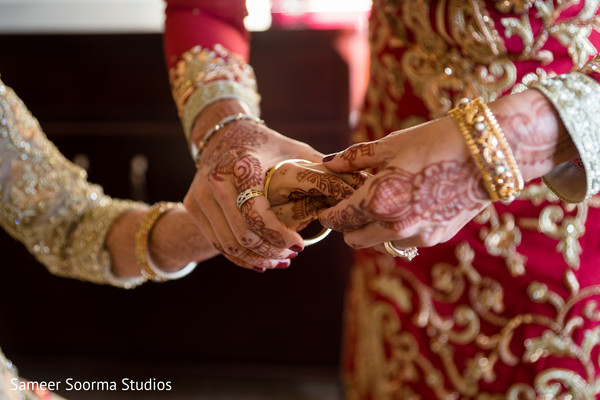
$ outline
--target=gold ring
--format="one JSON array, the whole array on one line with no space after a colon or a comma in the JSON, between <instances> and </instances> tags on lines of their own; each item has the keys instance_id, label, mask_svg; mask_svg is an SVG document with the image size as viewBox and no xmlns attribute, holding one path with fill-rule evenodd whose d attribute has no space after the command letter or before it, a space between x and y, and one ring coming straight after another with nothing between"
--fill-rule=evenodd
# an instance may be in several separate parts
<instances>
[{"instance_id":1,"label":"gold ring","mask_svg":"<svg viewBox=\"0 0 600 400\"><path fill-rule=\"evenodd\" d=\"M311 161L303 159L287 159L289 160L284 160L278 163L266 172L264 187L264 194L267 200L271 181L275 171L285 164L297 162L312 163ZM311 238L303 239L305 247L318 243L330 234L332 230L329 228L324 227L320 233L315 236Z\"/></svg>"},{"instance_id":2,"label":"gold ring","mask_svg":"<svg viewBox=\"0 0 600 400\"><path fill-rule=\"evenodd\" d=\"M404 249L399 249L394 246L391 241L384 242L384 246L388 253L394 257L400 257L405 258L408 262L415 258L418 254L418 250L416 247L412 247Z\"/></svg>"},{"instance_id":3,"label":"gold ring","mask_svg":"<svg viewBox=\"0 0 600 400\"><path fill-rule=\"evenodd\" d=\"M237 207L240 211L241 210L242 205L247 201L255 197L264 196L266 195L263 191L255 189L247 189L239 194L236 200Z\"/></svg>"}]
</instances>

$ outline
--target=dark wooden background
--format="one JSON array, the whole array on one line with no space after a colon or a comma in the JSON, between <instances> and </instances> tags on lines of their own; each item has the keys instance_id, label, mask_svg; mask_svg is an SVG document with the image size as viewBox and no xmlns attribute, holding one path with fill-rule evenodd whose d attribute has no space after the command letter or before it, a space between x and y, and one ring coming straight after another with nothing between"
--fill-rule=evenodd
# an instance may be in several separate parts
<instances>
[{"instance_id":1,"label":"dark wooden background","mask_svg":"<svg viewBox=\"0 0 600 400\"><path fill-rule=\"evenodd\" d=\"M283 366L336 370L339 365L343 295L351 256L340 236L334 235L323 242L307 249L292 263L292 269L259 274L236 267L221 257L202 264L189 278L161 285L151 284L129 291L53 277L17 243L0 232L1 265L0 291L4 300L0 309L0 345L25 376L38 373L35 366L73 358L89 360L90 364L142 363L149 368L153 365L224 367L231 365L263 365L277 369ZM41 123L45 131L69 159L83 154L89 162L89 180L103 185L107 193L115 197L140 199L149 202L182 199L194 172L170 95L160 34L135 35L0 35L0 70L4 83L14 88ZM254 34L252 58L263 99L263 116L270 127L307 142L326 154L346 147L348 139L349 101L348 66L339 53L339 44L346 34L341 31L273 31ZM143 155L149 163L143 186L131 185L130 164L135 155Z\"/></svg>"}]
</instances>

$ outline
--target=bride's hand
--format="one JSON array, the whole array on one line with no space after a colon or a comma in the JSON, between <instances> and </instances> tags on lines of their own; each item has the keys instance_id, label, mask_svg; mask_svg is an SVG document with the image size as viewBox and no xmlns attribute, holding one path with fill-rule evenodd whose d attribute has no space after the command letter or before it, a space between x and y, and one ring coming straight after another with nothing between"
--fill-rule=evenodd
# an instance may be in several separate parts
<instances>
[{"instance_id":1,"label":"bride's hand","mask_svg":"<svg viewBox=\"0 0 600 400\"><path fill-rule=\"evenodd\" d=\"M382 243L393 240L395 246L401 248L430 246L449 239L465 224L490 203L489 197L481 185L481 175L474 163L460 133L451 119L445 118L409 129L393 133L377 141L354 145L342 152L324 159L326 168L341 173L373 168L378 172L366 181L353 195L333 207L320 212L319 219L323 225L337 231L344 232L345 241L353 248L374 247L383 251Z\"/></svg>"},{"instance_id":2,"label":"bride's hand","mask_svg":"<svg viewBox=\"0 0 600 400\"><path fill-rule=\"evenodd\" d=\"M475 163L456 124L449 116L391 134L380 140L355 145L342 152L324 159L326 167L339 173L371 168L377 169L377 173L350 197L331 208L320 212L319 219L323 225L345 233L345 241L354 248L375 246L391 240L395 247L427 247L448 240L485 207L491 203L490 196L486 190L481 172ZM525 181L542 176L560 164L578 156L575 148L552 106L538 90L527 90L521 93L503 97L490 104L512 152L521 174Z\"/></svg>"},{"instance_id":3,"label":"bride's hand","mask_svg":"<svg viewBox=\"0 0 600 400\"><path fill-rule=\"evenodd\" d=\"M339 174L330 172L323 164L299 160L283 163L269 174L268 190L267 197L271 205L271 209L284 224L289 228L299 231L306 227L311 222L317 219L319 211L332 206L351 195L367 179L367 174L362 172L358 173Z\"/></svg>"}]
</instances>

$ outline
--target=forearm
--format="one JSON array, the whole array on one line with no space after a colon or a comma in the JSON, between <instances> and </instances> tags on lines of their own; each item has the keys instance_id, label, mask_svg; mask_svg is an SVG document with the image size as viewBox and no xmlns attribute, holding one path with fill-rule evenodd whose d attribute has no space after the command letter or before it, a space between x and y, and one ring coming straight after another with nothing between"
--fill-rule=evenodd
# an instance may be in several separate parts
<instances>
[{"instance_id":1,"label":"forearm","mask_svg":"<svg viewBox=\"0 0 600 400\"><path fill-rule=\"evenodd\" d=\"M203 261L218 254L204 237L196 224L185 210L176 208L168 211L168 217L164 216L157 221L150 234L148 244L149 256L153 263L161 270L169 273L177 271L192 261ZM141 269L135 254L135 235L148 208L126 211L114 223L107 236L106 246L111 258L112 271L114 275L127 278L141 276Z\"/></svg>"},{"instance_id":2,"label":"forearm","mask_svg":"<svg viewBox=\"0 0 600 400\"><path fill-rule=\"evenodd\" d=\"M545 96L537 90L531 89L521 93L501 98L490 105L511 148L516 161L525 181L543 176L562 163L576 158L578 153L558 114L555 109Z\"/></svg>"}]
</instances>

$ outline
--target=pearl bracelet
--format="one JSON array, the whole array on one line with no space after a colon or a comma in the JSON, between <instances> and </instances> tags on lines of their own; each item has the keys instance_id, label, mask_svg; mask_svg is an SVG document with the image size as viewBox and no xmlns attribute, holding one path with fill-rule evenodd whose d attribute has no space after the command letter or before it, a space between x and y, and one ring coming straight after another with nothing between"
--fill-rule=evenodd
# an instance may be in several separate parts
<instances>
[{"instance_id":1,"label":"pearl bracelet","mask_svg":"<svg viewBox=\"0 0 600 400\"><path fill-rule=\"evenodd\" d=\"M196 268L197 262L191 262L177 272L169 273L163 271L153 264L148 251L148 244L149 234L160 217L170 210L176 207L182 207L182 203L160 202L152 206L143 218L137 231L135 237L135 253L137 261L141 269L142 276L154 282L166 282L164 281L179 279L188 275Z\"/></svg>"},{"instance_id":2,"label":"pearl bracelet","mask_svg":"<svg viewBox=\"0 0 600 400\"><path fill-rule=\"evenodd\" d=\"M195 163L198 166L200 159L201 154L211 137L221 129L222 129L228 124L232 122L243 120L249 120L262 125L265 125L265 121L261 119L252 115L242 113L238 113L238 114L226 116L219 122L217 124L207 131L198 145L192 144L192 156Z\"/></svg>"}]
</instances>

